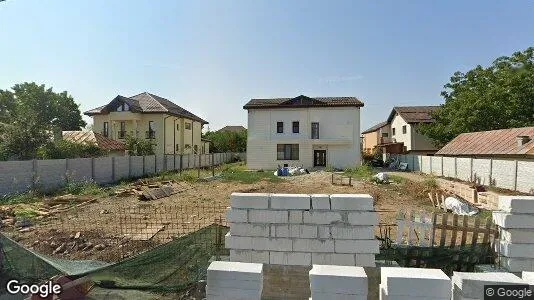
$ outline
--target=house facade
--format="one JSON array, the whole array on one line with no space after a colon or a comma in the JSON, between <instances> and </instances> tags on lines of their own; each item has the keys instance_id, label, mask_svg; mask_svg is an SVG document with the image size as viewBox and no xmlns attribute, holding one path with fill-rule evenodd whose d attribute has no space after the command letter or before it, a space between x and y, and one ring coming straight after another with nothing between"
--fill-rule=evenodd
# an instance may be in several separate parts
<instances>
[{"instance_id":1,"label":"house facade","mask_svg":"<svg viewBox=\"0 0 534 300\"><path fill-rule=\"evenodd\" d=\"M391 141L390 132L390 125L386 122L381 122L362 132L362 142L363 146L362 148L364 152L368 154L372 154L375 150L379 144L385 143Z\"/></svg>"},{"instance_id":2,"label":"house facade","mask_svg":"<svg viewBox=\"0 0 534 300\"><path fill-rule=\"evenodd\" d=\"M252 99L243 107L248 111L247 163L248 169L261 169L268 170L275 169L280 166L302 166L306 168L331 166L337 168L355 167L361 164L360 137L360 108L364 104L355 97L327 97L313 98L302 95L294 98Z\"/></svg>"},{"instance_id":3,"label":"house facade","mask_svg":"<svg viewBox=\"0 0 534 300\"><path fill-rule=\"evenodd\" d=\"M106 105L90 110L83 114L93 117L93 131L101 134L116 141L125 142L128 135L143 139L151 140L157 155L170 154L199 154L209 152L209 144L202 140L201 135L203 127L208 122L168 100L164 98L146 92L130 97L118 96Z\"/></svg>"}]
</instances>

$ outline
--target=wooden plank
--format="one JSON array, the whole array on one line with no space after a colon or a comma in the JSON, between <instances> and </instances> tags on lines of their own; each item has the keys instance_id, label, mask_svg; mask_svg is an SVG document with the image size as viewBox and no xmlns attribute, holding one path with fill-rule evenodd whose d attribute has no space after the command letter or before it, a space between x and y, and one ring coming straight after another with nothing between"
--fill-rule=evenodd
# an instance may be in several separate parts
<instances>
[{"instance_id":1,"label":"wooden plank","mask_svg":"<svg viewBox=\"0 0 534 300\"><path fill-rule=\"evenodd\" d=\"M434 200L432 193L429 192L428 195L433 206L433 207L437 207L437 205Z\"/></svg>"},{"instance_id":2,"label":"wooden plank","mask_svg":"<svg viewBox=\"0 0 534 300\"><path fill-rule=\"evenodd\" d=\"M414 222L413 221L413 211L410 211L409 216L407 221L408 223L408 230L407 241L409 246L412 245L412 234Z\"/></svg>"},{"instance_id":3,"label":"wooden plank","mask_svg":"<svg viewBox=\"0 0 534 300\"><path fill-rule=\"evenodd\" d=\"M456 243L458 227L458 215L454 215L453 217L453 221L452 225L454 228L452 231L451 243L451 247L455 247Z\"/></svg>"},{"instance_id":4,"label":"wooden plank","mask_svg":"<svg viewBox=\"0 0 534 300\"><path fill-rule=\"evenodd\" d=\"M430 238L430 246L433 247L434 247L435 236L436 222L436 214L437 213L433 212L431 214L431 219L430 221L432 225L431 233Z\"/></svg>"},{"instance_id":5,"label":"wooden plank","mask_svg":"<svg viewBox=\"0 0 534 300\"><path fill-rule=\"evenodd\" d=\"M462 225L462 235L461 246L465 246L467 238L467 229L469 225L468 224L468 216L463 216Z\"/></svg>"},{"instance_id":6,"label":"wooden plank","mask_svg":"<svg viewBox=\"0 0 534 300\"><path fill-rule=\"evenodd\" d=\"M478 237L479 231L478 231L480 224L480 218L477 217L475 220L474 227L474 229L471 244L472 246L476 246L478 241Z\"/></svg>"},{"instance_id":7,"label":"wooden plank","mask_svg":"<svg viewBox=\"0 0 534 300\"><path fill-rule=\"evenodd\" d=\"M443 247L445 246L445 242L446 234L447 230L445 229L441 229L440 238L440 243L439 247ZM442 224L444 225L448 225L448 214L443 214L442 217Z\"/></svg>"},{"instance_id":8,"label":"wooden plank","mask_svg":"<svg viewBox=\"0 0 534 300\"><path fill-rule=\"evenodd\" d=\"M493 223L491 219L489 218L487 219L486 220L484 228L486 228L485 229L483 233L482 243L485 244L489 242L489 240L491 232L491 228Z\"/></svg>"}]
</instances>

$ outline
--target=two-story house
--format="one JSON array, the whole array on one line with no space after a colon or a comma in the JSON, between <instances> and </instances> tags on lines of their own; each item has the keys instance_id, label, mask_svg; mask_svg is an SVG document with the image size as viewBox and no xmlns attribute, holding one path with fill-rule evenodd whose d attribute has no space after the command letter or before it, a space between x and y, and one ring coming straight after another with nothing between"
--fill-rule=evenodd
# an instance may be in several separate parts
<instances>
[{"instance_id":1,"label":"two-story house","mask_svg":"<svg viewBox=\"0 0 534 300\"><path fill-rule=\"evenodd\" d=\"M146 92L130 97L126 97L119 95L106 105L87 111L83 114L93 117L93 131L116 140L124 142L128 135L152 141L156 154L186 154L193 153L197 154L209 152L209 146L201 137L203 125L208 124L208 122L170 101L158 96Z\"/></svg>"},{"instance_id":2,"label":"two-story house","mask_svg":"<svg viewBox=\"0 0 534 300\"><path fill-rule=\"evenodd\" d=\"M242 108L248 110L247 166L251 169L274 169L281 165L302 166L306 168L331 166L337 168L355 167L361 164L360 141L360 109L364 104L355 97L319 97L313 98L302 95L294 98L252 99Z\"/></svg>"},{"instance_id":3,"label":"two-story house","mask_svg":"<svg viewBox=\"0 0 534 300\"><path fill-rule=\"evenodd\" d=\"M379 123L362 132L362 136L363 150L366 153L371 154L375 151L376 147L380 144L386 143L390 141L390 125L385 121L380 123Z\"/></svg>"}]
</instances>

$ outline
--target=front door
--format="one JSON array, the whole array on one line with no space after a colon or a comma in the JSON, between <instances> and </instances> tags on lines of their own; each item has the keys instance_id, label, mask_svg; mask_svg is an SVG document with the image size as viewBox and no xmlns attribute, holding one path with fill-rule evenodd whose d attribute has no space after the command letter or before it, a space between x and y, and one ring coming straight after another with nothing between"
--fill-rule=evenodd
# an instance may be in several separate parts
<instances>
[{"instance_id":1,"label":"front door","mask_svg":"<svg viewBox=\"0 0 534 300\"><path fill-rule=\"evenodd\" d=\"M314 167L320 166L325 167L326 167L326 150L314 150Z\"/></svg>"}]
</instances>

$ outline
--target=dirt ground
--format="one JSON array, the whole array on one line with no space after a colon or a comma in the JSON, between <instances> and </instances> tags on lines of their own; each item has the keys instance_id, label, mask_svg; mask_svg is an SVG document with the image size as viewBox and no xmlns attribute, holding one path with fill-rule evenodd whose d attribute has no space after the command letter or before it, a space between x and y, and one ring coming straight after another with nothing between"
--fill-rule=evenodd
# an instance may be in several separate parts
<instances>
[{"instance_id":1,"label":"dirt ground","mask_svg":"<svg viewBox=\"0 0 534 300\"><path fill-rule=\"evenodd\" d=\"M382 185L378 185L368 181L352 179L352 186L331 185L331 172L319 171L308 174L291 177L283 177L282 182L273 182L265 180L250 184L217 180L206 182L187 183L187 189L180 193L159 200L141 201L135 196L123 197L111 196L100 198L94 203L59 214L43 218L39 223L23 231L12 231L11 236L29 248L45 254L68 259L91 259L107 261L118 261L187 233L194 231L215 222L224 224L224 214L232 192L301 193L363 193L372 195L375 200L375 209L378 213L380 224L394 224L398 210L433 210L422 182L408 180Z\"/></svg>"}]
</instances>

